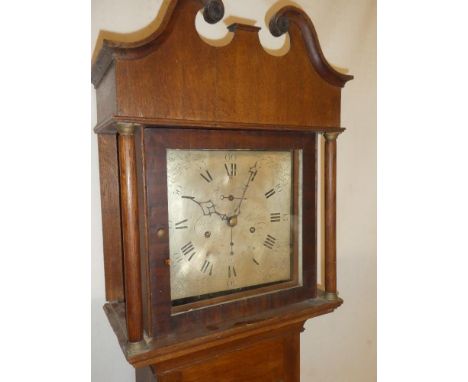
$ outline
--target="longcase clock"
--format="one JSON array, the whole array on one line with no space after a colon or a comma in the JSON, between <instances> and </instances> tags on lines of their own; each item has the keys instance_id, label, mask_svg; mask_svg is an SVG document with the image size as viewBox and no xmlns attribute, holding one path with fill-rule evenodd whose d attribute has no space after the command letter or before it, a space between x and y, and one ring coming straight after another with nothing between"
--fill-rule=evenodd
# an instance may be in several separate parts
<instances>
[{"instance_id":1,"label":"longcase clock","mask_svg":"<svg viewBox=\"0 0 468 382\"><path fill-rule=\"evenodd\" d=\"M306 319L331 312L343 303L336 290L336 138L345 129L340 126L340 90L351 77L333 70L324 57L312 22L302 10L291 6L280 9L269 21L270 31L276 38L288 32L291 44L289 52L281 57L269 55L259 44L258 27L236 24L226 26L233 37L229 45L214 47L202 40L195 28L197 13L209 24L224 23L224 7L222 1L173 0L166 3L161 23L155 31L138 41L104 40L92 65L92 81L97 91L98 133L106 290L105 312L127 359L136 369L136 381L181 382L210 381L299 382L299 336ZM317 288L317 221L325 230L325 290ZM323 222L317 219L317 188L323 181L324 186L325 217ZM324 178L318 179L318 142L325 137Z\"/></svg>"}]
</instances>

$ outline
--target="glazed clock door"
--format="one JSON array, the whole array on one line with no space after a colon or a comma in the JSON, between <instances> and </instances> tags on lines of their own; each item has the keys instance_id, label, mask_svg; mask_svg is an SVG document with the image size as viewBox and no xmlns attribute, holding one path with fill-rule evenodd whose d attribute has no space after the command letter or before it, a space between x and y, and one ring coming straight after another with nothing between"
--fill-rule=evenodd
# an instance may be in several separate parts
<instances>
[{"instance_id":1,"label":"glazed clock door","mask_svg":"<svg viewBox=\"0 0 468 382\"><path fill-rule=\"evenodd\" d=\"M316 245L316 212L315 176L316 134L306 132L247 131L243 132L169 128L147 128L143 131L145 188L147 192L145 203L147 210L148 270L151 282L148 288L150 299L158 314L153 323L154 332L163 333L176 327L187 331L203 322L207 325L221 321L224 314L234 317L264 312L272 307L281 307L316 295L316 271L315 267Z\"/></svg>"}]
</instances>

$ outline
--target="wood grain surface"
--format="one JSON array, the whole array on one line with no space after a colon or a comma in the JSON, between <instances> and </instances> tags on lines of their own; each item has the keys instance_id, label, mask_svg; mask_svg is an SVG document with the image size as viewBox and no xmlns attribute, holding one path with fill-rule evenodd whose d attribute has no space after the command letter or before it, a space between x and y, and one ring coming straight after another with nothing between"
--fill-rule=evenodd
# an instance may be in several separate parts
<instances>
[{"instance_id":1,"label":"wood grain surface","mask_svg":"<svg viewBox=\"0 0 468 382\"><path fill-rule=\"evenodd\" d=\"M121 218L120 209L119 172L118 163L117 140L116 135L99 135L98 140L99 160L100 182L101 208L103 237L103 245L105 277L106 301L124 301L123 267L123 262L122 241L120 220Z\"/></svg>"}]
</instances>

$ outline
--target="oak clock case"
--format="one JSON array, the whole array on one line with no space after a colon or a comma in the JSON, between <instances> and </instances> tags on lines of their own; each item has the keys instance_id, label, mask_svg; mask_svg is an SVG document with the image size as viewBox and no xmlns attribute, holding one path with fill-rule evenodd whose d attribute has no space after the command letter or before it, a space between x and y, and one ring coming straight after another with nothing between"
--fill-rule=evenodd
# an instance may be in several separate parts
<instances>
[{"instance_id":1,"label":"oak clock case","mask_svg":"<svg viewBox=\"0 0 468 382\"><path fill-rule=\"evenodd\" d=\"M98 139L106 297L105 312L126 358L136 369L136 382L194 382L204 380L228 382L299 382L300 333L306 320L332 312L344 302L338 295L336 272L336 172L337 138L345 130L340 124L341 88L354 77L337 72L325 59L312 21L302 10L293 6L271 9L267 14L269 32L276 37L289 34L290 50L281 57L268 54L259 43L259 27L240 24L227 24L222 0L167 0L162 6L158 26L142 30L143 36L129 35L115 41L116 35L101 33L92 68L92 81L96 89ZM196 17L209 24L225 25L231 41L226 46L213 46L195 30ZM323 272L317 268L317 224L321 225L324 236ZM323 206L317 206L318 187L323 187ZM323 159L318 160L318 145L323 143ZM323 273L323 285L317 285L317 273Z\"/></svg>"}]
</instances>

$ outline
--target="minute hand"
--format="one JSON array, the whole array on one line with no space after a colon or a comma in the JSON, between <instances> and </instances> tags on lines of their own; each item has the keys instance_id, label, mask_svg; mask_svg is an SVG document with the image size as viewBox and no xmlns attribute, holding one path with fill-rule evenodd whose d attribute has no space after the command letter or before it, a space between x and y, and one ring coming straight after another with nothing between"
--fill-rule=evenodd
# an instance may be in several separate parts
<instances>
[{"instance_id":1,"label":"minute hand","mask_svg":"<svg viewBox=\"0 0 468 382\"><path fill-rule=\"evenodd\" d=\"M257 173L257 161L252 168L249 169L249 176L241 197L238 205L234 212L236 215L240 215L241 211L241 206L246 194L248 188L251 182L255 177Z\"/></svg>"}]
</instances>

